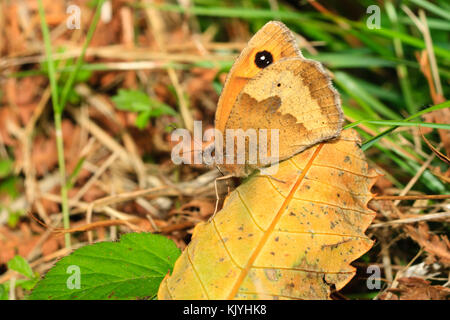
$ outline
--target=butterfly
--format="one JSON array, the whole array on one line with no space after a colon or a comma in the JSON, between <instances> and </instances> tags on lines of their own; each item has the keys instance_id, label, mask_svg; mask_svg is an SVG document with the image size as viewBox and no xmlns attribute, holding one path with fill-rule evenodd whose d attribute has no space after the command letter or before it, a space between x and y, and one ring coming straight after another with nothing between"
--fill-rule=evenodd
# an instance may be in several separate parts
<instances>
[{"instance_id":1,"label":"butterfly","mask_svg":"<svg viewBox=\"0 0 450 320\"><path fill-rule=\"evenodd\" d=\"M247 176L256 169L269 166L289 158L318 143L337 137L342 132L343 114L339 95L332 85L329 75L319 62L304 58L296 43L293 33L282 22L272 21L264 25L250 40L234 63L227 77L219 99L215 117L215 128L220 136L219 140L216 134L215 154L222 153L224 160L215 164L220 170L235 176ZM257 151L251 148L255 143L259 150L266 150L265 158ZM256 132L253 142L247 132ZM245 148L239 150L239 137L242 145L244 141ZM243 161L236 161L241 154ZM232 132L228 138L227 132ZM220 139L224 143L217 143ZM276 150L271 149L274 144Z\"/></svg>"}]
</instances>

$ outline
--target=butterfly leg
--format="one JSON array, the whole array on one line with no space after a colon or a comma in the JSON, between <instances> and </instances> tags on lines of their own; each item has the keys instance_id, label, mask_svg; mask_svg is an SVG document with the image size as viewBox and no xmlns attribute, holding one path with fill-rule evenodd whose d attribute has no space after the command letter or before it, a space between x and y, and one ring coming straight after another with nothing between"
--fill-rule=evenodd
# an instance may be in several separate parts
<instances>
[{"instance_id":1,"label":"butterfly leg","mask_svg":"<svg viewBox=\"0 0 450 320\"><path fill-rule=\"evenodd\" d=\"M272 176L273 175L267 175L269 178L274 180L275 181L285 184L287 182L282 180L281 180Z\"/></svg>"},{"instance_id":2,"label":"butterfly leg","mask_svg":"<svg viewBox=\"0 0 450 320\"><path fill-rule=\"evenodd\" d=\"M225 180L229 179L233 177L233 175L226 175L215 179L214 184L215 188L216 200L215 209L213 214L209 220L212 220L217 212L220 199L219 194L218 192L217 181L221 180ZM229 189L229 185L228 188ZM227 191L229 192L229 190Z\"/></svg>"},{"instance_id":3,"label":"butterfly leg","mask_svg":"<svg viewBox=\"0 0 450 320\"><path fill-rule=\"evenodd\" d=\"M272 176L273 175L269 175L265 174L266 175L258 175L255 177L268 177L268 178L281 183L285 184L287 182L282 180L281 180Z\"/></svg>"}]
</instances>

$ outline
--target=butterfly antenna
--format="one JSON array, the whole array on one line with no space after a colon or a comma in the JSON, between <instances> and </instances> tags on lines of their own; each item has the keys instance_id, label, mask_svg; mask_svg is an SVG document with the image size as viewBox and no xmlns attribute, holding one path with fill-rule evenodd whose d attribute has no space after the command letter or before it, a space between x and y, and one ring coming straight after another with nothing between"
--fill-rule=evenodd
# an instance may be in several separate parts
<instances>
[{"instance_id":1,"label":"butterfly antenna","mask_svg":"<svg viewBox=\"0 0 450 320\"><path fill-rule=\"evenodd\" d=\"M217 165L215 165L216 169L220 172L221 175L222 173L222 176L226 176L225 175Z\"/></svg>"}]
</instances>

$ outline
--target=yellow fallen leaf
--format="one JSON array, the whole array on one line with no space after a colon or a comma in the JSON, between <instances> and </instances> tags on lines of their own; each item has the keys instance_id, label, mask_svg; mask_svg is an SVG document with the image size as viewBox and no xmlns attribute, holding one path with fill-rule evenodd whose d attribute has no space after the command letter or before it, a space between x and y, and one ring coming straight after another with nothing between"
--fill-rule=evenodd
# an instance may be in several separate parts
<instances>
[{"instance_id":1,"label":"yellow fallen leaf","mask_svg":"<svg viewBox=\"0 0 450 320\"><path fill-rule=\"evenodd\" d=\"M374 212L367 208L367 203L373 196L370 189L378 175L375 171L369 169L359 145L359 138L355 130L344 130L338 140L319 144L281 163L277 172L272 177L257 175L250 178L229 195L222 210L210 221L196 226L191 241L175 264L172 275L165 278L159 288L158 299L329 299L332 284L338 290L345 286L355 274L356 269L349 264L369 250L374 243L364 234L374 217Z\"/></svg>"}]
</instances>

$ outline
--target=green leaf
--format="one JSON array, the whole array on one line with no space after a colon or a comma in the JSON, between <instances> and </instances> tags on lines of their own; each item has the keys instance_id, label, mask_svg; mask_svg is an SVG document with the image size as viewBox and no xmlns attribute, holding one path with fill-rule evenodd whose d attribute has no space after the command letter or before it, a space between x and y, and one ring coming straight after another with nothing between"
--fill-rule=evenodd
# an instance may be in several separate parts
<instances>
[{"instance_id":1,"label":"green leaf","mask_svg":"<svg viewBox=\"0 0 450 320\"><path fill-rule=\"evenodd\" d=\"M80 69L76 75L74 82L75 83L83 83L88 81L91 77L93 73L89 70L85 70L80 67Z\"/></svg>"},{"instance_id":2,"label":"green leaf","mask_svg":"<svg viewBox=\"0 0 450 320\"><path fill-rule=\"evenodd\" d=\"M34 277L32 269L26 260L22 257L18 255L15 256L15 257L8 261L7 265L9 270L10 269L16 271L30 279Z\"/></svg>"},{"instance_id":3,"label":"green leaf","mask_svg":"<svg viewBox=\"0 0 450 320\"><path fill-rule=\"evenodd\" d=\"M177 114L171 107L165 104L155 100L151 99L153 107L152 110L151 116L154 117L158 117L161 115L169 115L176 116Z\"/></svg>"},{"instance_id":4,"label":"green leaf","mask_svg":"<svg viewBox=\"0 0 450 320\"><path fill-rule=\"evenodd\" d=\"M8 222L7 222L9 227L11 228L15 228L17 225L19 221L22 214L23 214L22 210L18 210L20 211L10 211L8 217Z\"/></svg>"},{"instance_id":5,"label":"green leaf","mask_svg":"<svg viewBox=\"0 0 450 320\"><path fill-rule=\"evenodd\" d=\"M6 285L7 284L0 284L0 300L8 300L9 296L8 298L8 291Z\"/></svg>"},{"instance_id":6,"label":"green leaf","mask_svg":"<svg viewBox=\"0 0 450 320\"><path fill-rule=\"evenodd\" d=\"M13 163L11 160L7 159L0 159L0 179L8 176L11 172L12 171Z\"/></svg>"},{"instance_id":7,"label":"green leaf","mask_svg":"<svg viewBox=\"0 0 450 320\"><path fill-rule=\"evenodd\" d=\"M17 279L15 283L16 287L20 287L26 290L32 290L38 282L39 280L39 276L37 276L32 279L28 280L24 279Z\"/></svg>"},{"instance_id":8,"label":"green leaf","mask_svg":"<svg viewBox=\"0 0 450 320\"><path fill-rule=\"evenodd\" d=\"M128 111L137 112L141 112L152 111L151 116L156 117L163 114L176 115L176 112L169 106L155 99L151 98L143 92L136 90L128 90L120 89L118 94L112 98L118 109Z\"/></svg>"},{"instance_id":9,"label":"green leaf","mask_svg":"<svg viewBox=\"0 0 450 320\"><path fill-rule=\"evenodd\" d=\"M151 102L149 97L144 93L140 91L134 90L128 90L120 89L118 95L112 97L112 101L116 104L117 109L128 111L137 112L147 111L150 110L150 106Z\"/></svg>"},{"instance_id":10,"label":"green leaf","mask_svg":"<svg viewBox=\"0 0 450 320\"><path fill-rule=\"evenodd\" d=\"M176 116L176 112L169 106L155 99L151 98L144 93L140 91L134 90L128 90L120 89L118 94L112 98L118 109L122 110L136 112L140 112L136 120L136 125L140 130L146 127L150 118L154 117L158 117L162 115L171 115Z\"/></svg>"},{"instance_id":11,"label":"green leaf","mask_svg":"<svg viewBox=\"0 0 450 320\"><path fill-rule=\"evenodd\" d=\"M8 177L2 181L0 181L0 193L4 192L6 193L13 198L15 198L19 196L19 189L18 185L19 179L14 176L10 176Z\"/></svg>"},{"instance_id":12,"label":"green leaf","mask_svg":"<svg viewBox=\"0 0 450 320\"><path fill-rule=\"evenodd\" d=\"M33 289L36 284L39 280L39 276L36 272L36 276L34 276L34 274L32 279L16 279L14 283L15 287L19 287L29 291ZM9 300L9 293L11 286L10 287L11 282L8 281L0 285L0 300Z\"/></svg>"},{"instance_id":13,"label":"green leaf","mask_svg":"<svg viewBox=\"0 0 450 320\"><path fill-rule=\"evenodd\" d=\"M135 125L140 129L144 129L147 125L150 118L152 114L151 111L145 111L140 113L139 114L137 118L136 117Z\"/></svg>"},{"instance_id":14,"label":"green leaf","mask_svg":"<svg viewBox=\"0 0 450 320\"><path fill-rule=\"evenodd\" d=\"M99 300L114 299L131 299L147 297L156 295L159 285L166 274L172 270L174 263L180 254L179 250L172 241L162 236L149 233L131 233L122 236L119 242L103 242L83 247L57 262L54 266L38 284L31 294L29 299L62 299L95 299Z\"/></svg>"}]
</instances>

